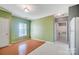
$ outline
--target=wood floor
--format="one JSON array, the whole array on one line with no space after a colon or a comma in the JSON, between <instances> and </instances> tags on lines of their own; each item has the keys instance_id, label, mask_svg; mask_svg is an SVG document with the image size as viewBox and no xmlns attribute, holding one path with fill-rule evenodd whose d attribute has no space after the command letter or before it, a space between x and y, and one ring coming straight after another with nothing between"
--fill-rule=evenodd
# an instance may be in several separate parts
<instances>
[{"instance_id":1,"label":"wood floor","mask_svg":"<svg viewBox=\"0 0 79 59\"><path fill-rule=\"evenodd\" d=\"M34 40L27 40L25 41L14 44L11 45L7 47L1 48L0 49L0 55L26 55L31 52L35 49L39 47L40 46L46 42Z\"/></svg>"}]
</instances>

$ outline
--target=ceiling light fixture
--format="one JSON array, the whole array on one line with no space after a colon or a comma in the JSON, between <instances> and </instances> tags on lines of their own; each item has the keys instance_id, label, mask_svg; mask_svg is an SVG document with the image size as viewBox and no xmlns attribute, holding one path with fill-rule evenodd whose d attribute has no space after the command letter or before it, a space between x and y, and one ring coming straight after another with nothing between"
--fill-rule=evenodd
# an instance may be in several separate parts
<instances>
[{"instance_id":1,"label":"ceiling light fixture","mask_svg":"<svg viewBox=\"0 0 79 59\"><path fill-rule=\"evenodd\" d=\"M24 8L25 13L26 12L29 12L29 9L28 8Z\"/></svg>"},{"instance_id":2,"label":"ceiling light fixture","mask_svg":"<svg viewBox=\"0 0 79 59\"><path fill-rule=\"evenodd\" d=\"M63 14L59 13L58 12L57 16L61 16Z\"/></svg>"}]
</instances>

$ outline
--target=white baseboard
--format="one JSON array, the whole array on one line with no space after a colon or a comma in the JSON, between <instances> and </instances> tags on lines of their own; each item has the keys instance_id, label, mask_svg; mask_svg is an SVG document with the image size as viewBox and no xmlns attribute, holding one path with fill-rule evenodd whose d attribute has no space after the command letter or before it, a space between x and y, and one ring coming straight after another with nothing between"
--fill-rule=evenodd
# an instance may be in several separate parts
<instances>
[{"instance_id":1,"label":"white baseboard","mask_svg":"<svg viewBox=\"0 0 79 59\"><path fill-rule=\"evenodd\" d=\"M44 42L53 43L53 42L48 41L40 39L31 39L33 40L44 41Z\"/></svg>"}]
</instances>

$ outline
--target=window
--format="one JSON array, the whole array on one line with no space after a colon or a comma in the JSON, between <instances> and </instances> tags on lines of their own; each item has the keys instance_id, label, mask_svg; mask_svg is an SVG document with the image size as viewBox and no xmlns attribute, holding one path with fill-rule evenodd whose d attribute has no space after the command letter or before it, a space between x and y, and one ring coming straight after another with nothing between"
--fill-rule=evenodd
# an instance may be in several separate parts
<instances>
[{"instance_id":1,"label":"window","mask_svg":"<svg viewBox=\"0 0 79 59\"><path fill-rule=\"evenodd\" d=\"M19 37L26 36L27 34L27 24L25 23L19 23Z\"/></svg>"}]
</instances>

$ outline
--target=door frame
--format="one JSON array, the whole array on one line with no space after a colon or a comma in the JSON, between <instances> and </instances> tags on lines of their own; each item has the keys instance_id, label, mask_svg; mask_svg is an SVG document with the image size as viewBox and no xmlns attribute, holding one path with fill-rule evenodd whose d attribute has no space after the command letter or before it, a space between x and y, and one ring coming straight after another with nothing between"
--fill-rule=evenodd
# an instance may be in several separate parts
<instances>
[{"instance_id":1,"label":"door frame","mask_svg":"<svg viewBox=\"0 0 79 59\"><path fill-rule=\"evenodd\" d=\"M57 24L56 19L55 17L54 26L54 39L55 43L57 40L56 36L57 38L57 33L56 28L57 30ZM66 23L66 29L67 27L66 32L66 37L67 43L69 43L68 38L68 19ZM65 17L67 17L66 15Z\"/></svg>"},{"instance_id":2,"label":"door frame","mask_svg":"<svg viewBox=\"0 0 79 59\"><path fill-rule=\"evenodd\" d=\"M8 35L8 44L5 46L9 45L10 41L10 22L9 18L4 17L0 17L0 18L8 21L8 33L5 33L5 35Z\"/></svg>"}]
</instances>

